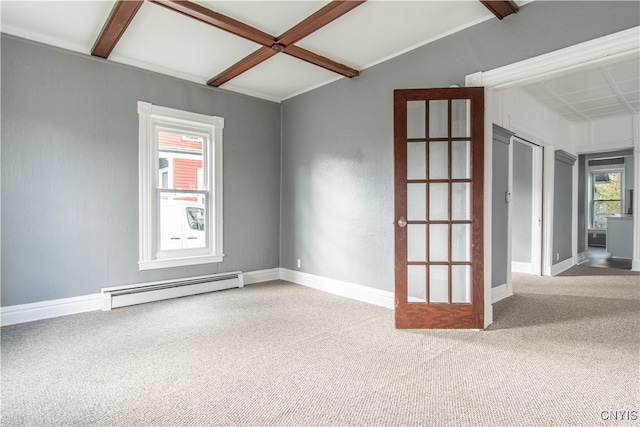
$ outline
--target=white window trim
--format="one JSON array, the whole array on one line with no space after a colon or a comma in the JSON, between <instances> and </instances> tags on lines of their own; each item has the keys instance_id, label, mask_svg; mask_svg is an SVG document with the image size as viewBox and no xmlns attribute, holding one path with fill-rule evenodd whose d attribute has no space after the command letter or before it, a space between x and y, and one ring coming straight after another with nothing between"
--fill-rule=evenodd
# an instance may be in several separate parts
<instances>
[{"instance_id":1,"label":"white window trim","mask_svg":"<svg viewBox=\"0 0 640 427\"><path fill-rule=\"evenodd\" d=\"M138 105L139 127L139 270L145 270L203 264L223 261L223 176L222 167L224 118L188 112L150 104L139 100ZM203 255L202 250L196 251L185 249L184 256L176 256L168 258L162 255L158 256L157 243L157 218L158 148L154 128L163 126L185 129L192 133L199 133L207 136L210 142L209 147L212 152L204 162L212 162L207 169L208 175L205 179L209 193L207 210L206 229L207 249Z\"/></svg>"}]
</instances>

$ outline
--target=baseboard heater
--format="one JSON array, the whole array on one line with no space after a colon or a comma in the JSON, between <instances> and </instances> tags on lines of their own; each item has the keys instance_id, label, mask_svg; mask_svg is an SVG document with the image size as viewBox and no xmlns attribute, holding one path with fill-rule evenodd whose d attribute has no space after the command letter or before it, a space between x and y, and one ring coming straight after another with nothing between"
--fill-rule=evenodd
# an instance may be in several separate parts
<instances>
[{"instance_id":1,"label":"baseboard heater","mask_svg":"<svg viewBox=\"0 0 640 427\"><path fill-rule=\"evenodd\" d=\"M242 272L238 271L226 273L186 278L185 279L136 284L101 289L102 297L102 310L107 311L115 308L180 297L233 288L244 287Z\"/></svg>"}]
</instances>

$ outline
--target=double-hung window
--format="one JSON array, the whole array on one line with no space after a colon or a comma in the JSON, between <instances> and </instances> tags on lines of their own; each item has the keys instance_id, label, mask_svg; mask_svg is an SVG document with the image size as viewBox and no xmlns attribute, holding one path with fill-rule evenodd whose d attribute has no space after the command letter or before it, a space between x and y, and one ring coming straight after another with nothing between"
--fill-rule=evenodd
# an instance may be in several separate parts
<instances>
[{"instance_id":1,"label":"double-hung window","mask_svg":"<svg viewBox=\"0 0 640 427\"><path fill-rule=\"evenodd\" d=\"M607 229L607 217L620 215L622 211L622 199L623 189L622 185L623 179L623 170L600 170L591 172L591 227L595 229Z\"/></svg>"},{"instance_id":2,"label":"double-hung window","mask_svg":"<svg viewBox=\"0 0 640 427\"><path fill-rule=\"evenodd\" d=\"M138 101L139 127L139 268L143 270L219 262L223 260L222 212L222 135L224 124L223 118L182 111Z\"/></svg>"}]
</instances>

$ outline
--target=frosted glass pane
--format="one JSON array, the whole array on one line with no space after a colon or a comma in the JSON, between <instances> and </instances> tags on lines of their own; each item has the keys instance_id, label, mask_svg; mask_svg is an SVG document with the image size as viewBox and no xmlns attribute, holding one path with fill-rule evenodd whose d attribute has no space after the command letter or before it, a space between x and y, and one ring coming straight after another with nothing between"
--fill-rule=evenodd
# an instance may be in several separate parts
<instances>
[{"instance_id":1,"label":"frosted glass pane","mask_svg":"<svg viewBox=\"0 0 640 427\"><path fill-rule=\"evenodd\" d=\"M452 100L452 137L470 137L470 100Z\"/></svg>"},{"instance_id":2,"label":"frosted glass pane","mask_svg":"<svg viewBox=\"0 0 640 427\"><path fill-rule=\"evenodd\" d=\"M424 138L426 130L426 101L409 101L407 104L407 138Z\"/></svg>"},{"instance_id":3,"label":"frosted glass pane","mask_svg":"<svg viewBox=\"0 0 640 427\"><path fill-rule=\"evenodd\" d=\"M453 141L452 144L452 179L470 179L470 141Z\"/></svg>"},{"instance_id":4,"label":"frosted glass pane","mask_svg":"<svg viewBox=\"0 0 640 427\"><path fill-rule=\"evenodd\" d=\"M407 179L426 179L426 142L420 142L418 143L407 143Z\"/></svg>"},{"instance_id":5,"label":"frosted glass pane","mask_svg":"<svg viewBox=\"0 0 640 427\"><path fill-rule=\"evenodd\" d=\"M448 100L433 100L429 102L429 138L439 138L448 137Z\"/></svg>"},{"instance_id":6,"label":"frosted glass pane","mask_svg":"<svg viewBox=\"0 0 640 427\"><path fill-rule=\"evenodd\" d=\"M407 272L407 302L426 302L426 266L422 265L409 265Z\"/></svg>"},{"instance_id":7,"label":"frosted glass pane","mask_svg":"<svg viewBox=\"0 0 640 427\"><path fill-rule=\"evenodd\" d=\"M429 145L429 179L448 179L448 142L431 142Z\"/></svg>"},{"instance_id":8,"label":"frosted glass pane","mask_svg":"<svg viewBox=\"0 0 640 427\"><path fill-rule=\"evenodd\" d=\"M470 224L452 224L452 234L451 238L452 254L452 261L470 261L470 231L471 229Z\"/></svg>"},{"instance_id":9,"label":"frosted glass pane","mask_svg":"<svg viewBox=\"0 0 640 427\"><path fill-rule=\"evenodd\" d=\"M407 227L407 261L426 261L426 224L409 224Z\"/></svg>"},{"instance_id":10,"label":"frosted glass pane","mask_svg":"<svg viewBox=\"0 0 640 427\"><path fill-rule=\"evenodd\" d=\"M452 207L451 218L453 220L470 220L470 183L452 183L451 188Z\"/></svg>"},{"instance_id":11,"label":"frosted glass pane","mask_svg":"<svg viewBox=\"0 0 640 427\"><path fill-rule=\"evenodd\" d=\"M407 219L410 220L422 221L426 220L426 184L407 184Z\"/></svg>"},{"instance_id":12,"label":"frosted glass pane","mask_svg":"<svg viewBox=\"0 0 640 427\"><path fill-rule=\"evenodd\" d=\"M451 266L452 270L452 302L457 303L471 303L471 284L470 275L471 267L466 265L462 266Z\"/></svg>"},{"instance_id":13,"label":"frosted glass pane","mask_svg":"<svg viewBox=\"0 0 640 427\"><path fill-rule=\"evenodd\" d=\"M436 220L449 220L448 203L448 184L444 183L435 183L433 184L429 184L429 220L435 221Z\"/></svg>"},{"instance_id":14,"label":"frosted glass pane","mask_svg":"<svg viewBox=\"0 0 640 427\"><path fill-rule=\"evenodd\" d=\"M429 302L449 302L448 297L448 266L429 266Z\"/></svg>"},{"instance_id":15,"label":"frosted glass pane","mask_svg":"<svg viewBox=\"0 0 640 427\"><path fill-rule=\"evenodd\" d=\"M431 224L429 227L429 257L430 261L448 261L448 224Z\"/></svg>"}]
</instances>

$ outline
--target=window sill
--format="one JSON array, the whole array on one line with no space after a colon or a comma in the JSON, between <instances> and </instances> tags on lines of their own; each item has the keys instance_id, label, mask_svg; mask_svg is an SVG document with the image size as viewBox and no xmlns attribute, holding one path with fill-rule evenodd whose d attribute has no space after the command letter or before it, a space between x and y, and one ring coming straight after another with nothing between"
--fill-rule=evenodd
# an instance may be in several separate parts
<instances>
[{"instance_id":1,"label":"window sill","mask_svg":"<svg viewBox=\"0 0 640 427\"><path fill-rule=\"evenodd\" d=\"M200 256L180 258L163 259L159 259L144 261L139 261L139 270L149 270L165 268L178 267L222 262L225 255L207 255L205 256Z\"/></svg>"}]
</instances>

